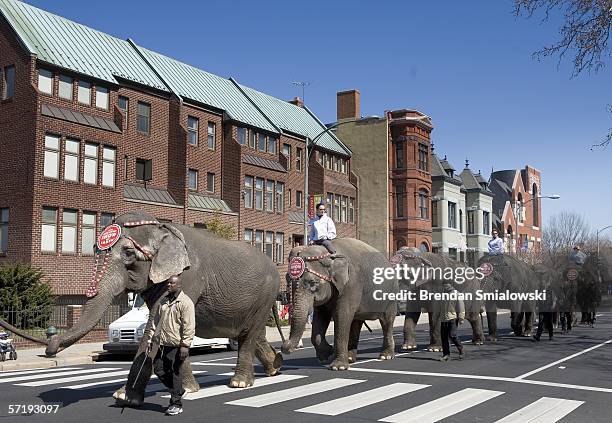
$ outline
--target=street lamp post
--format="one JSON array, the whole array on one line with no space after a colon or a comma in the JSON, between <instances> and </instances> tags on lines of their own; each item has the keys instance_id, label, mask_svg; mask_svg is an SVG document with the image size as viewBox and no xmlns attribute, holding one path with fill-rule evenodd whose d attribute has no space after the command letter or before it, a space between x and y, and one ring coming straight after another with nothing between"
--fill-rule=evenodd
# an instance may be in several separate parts
<instances>
[{"instance_id":1,"label":"street lamp post","mask_svg":"<svg viewBox=\"0 0 612 423\"><path fill-rule=\"evenodd\" d=\"M598 281L601 282L600 267L600 254L599 235L600 233L610 228L612 228L612 224L596 231L596 249L597 267Z\"/></svg>"},{"instance_id":2,"label":"street lamp post","mask_svg":"<svg viewBox=\"0 0 612 423\"><path fill-rule=\"evenodd\" d=\"M516 232L515 230L517 241L516 239L517 249L518 254L522 248L520 236L518 216L520 209L524 207L527 204L534 200L534 197L533 197L522 203L520 207L516 201L512 209L514 221L516 225ZM541 195L536 196L535 199L539 199L544 198L551 199L555 200L560 198L560 195L556 194L547 196Z\"/></svg>"}]
</instances>

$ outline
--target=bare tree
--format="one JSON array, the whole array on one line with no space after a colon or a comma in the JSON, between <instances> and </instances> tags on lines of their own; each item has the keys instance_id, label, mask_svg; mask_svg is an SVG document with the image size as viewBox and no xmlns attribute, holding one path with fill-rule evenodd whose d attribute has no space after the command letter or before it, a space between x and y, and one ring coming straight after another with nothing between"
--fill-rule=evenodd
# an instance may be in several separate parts
<instances>
[{"instance_id":1,"label":"bare tree","mask_svg":"<svg viewBox=\"0 0 612 423\"><path fill-rule=\"evenodd\" d=\"M583 244L589 251L594 243L594 236L593 231L583 215L573 212L564 211L551 217L547 225L544 227L542 244L544 252L550 255L555 255L561 253L569 253L576 244Z\"/></svg>"},{"instance_id":2,"label":"bare tree","mask_svg":"<svg viewBox=\"0 0 612 423\"><path fill-rule=\"evenodd\" d=\"M559 30L560 40L535 52L534 57L539 60L544 57L559 55L559 64L568 53L573 55L573 77L584 71L596 72L605 67L607 61L611 56L609 45L609 39L612 23L612 0L515 0L514 15L532 17L538 11L543 10L544 14L543 21L547 21L553 11L560 10L564 15L564 22ZM599 147L607 147L612 141L612 127L600 143L595 144L590 148ZM612 113L612 106L608 105L608 110Z\"/></svg>"}]
</instances>

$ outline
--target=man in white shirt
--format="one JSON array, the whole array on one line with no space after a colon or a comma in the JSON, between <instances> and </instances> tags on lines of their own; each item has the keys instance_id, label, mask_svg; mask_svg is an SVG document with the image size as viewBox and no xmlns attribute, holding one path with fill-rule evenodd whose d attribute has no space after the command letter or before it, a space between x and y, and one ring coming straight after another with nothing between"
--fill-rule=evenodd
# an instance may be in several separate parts
<instances>
[{"instance_id":1,"label":"man in white shirt","mask_svg":"<svg viewBox=\"0 0 612 423\"><path fill-rule=\"evenodd\" d=\"M311 229L309 237L309 244L323 245L332 254L337 253L330 241L336 238L336 230L335 225L331 218L328 217L326 213L326 205L320 202L317 206L317 216L310 220Z\"/></svg>"},{"instance_id":2,"label":"man in white shirt","mask_svg":"<svg viewBox=\"0 0 612 423\"><path fill-rule=\"evenodd\" d=\"M495 228L494 230L493 228L492 233L493 238L488 242L488 251L489 255L500 255L504 253L504 248L503 241L502 239L498 237L498 232Z\"/></svg>"}]
</instances>

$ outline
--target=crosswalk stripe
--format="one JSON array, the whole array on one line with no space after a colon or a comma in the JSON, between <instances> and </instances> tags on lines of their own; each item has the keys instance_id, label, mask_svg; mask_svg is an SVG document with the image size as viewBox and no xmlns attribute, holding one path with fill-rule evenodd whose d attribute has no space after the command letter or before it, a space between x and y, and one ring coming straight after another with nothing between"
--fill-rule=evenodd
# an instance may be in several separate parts
<instances>
[{"instance_id":1,"label":"crosswalk stripe","mask_svg":"<svg viewBox=\"0 0 612 423\"><path fill-rule=\"evenodd\" d=\"M369 390L345 397L325 402L296 410L298 412L335 416L341 414L360 408L381 402L399 396L431 386L427 385L404 383L392 383L392 384Z\"/></svg>"},{"instance_id":2,"label":"crosswalk stripe","mask_svg":"<svg viewBox=\"0 0 612 423\"><path fill-rule=\"evenodd\" d=\"M232 388L226 385L213 386L202 389L200 391L186 394L183 398L185 400L194 400L202 398L232 393L241 392L255 388L275 384L299 379L307 377L302 375L294 375L282 374L276 376L263 378L255 380L255 385L247 388ZM169 398L169 395L164 395L163 398Z\"/></svg>"},{"instance_id":3,"label":"crosswalk stripe","mask_svg":"<svg viewBox=\"0 0 612 423\"><path fill-rule=\"evenodd\" d=\"M228 380L228 377L223 375L204 375L195 379L199 383L206 383L223 381ZM168 391L168 388L162 383L155 383L147 386L146 391L149 392L159 392Z\"/></svg>"},{"instance_id":4,"label":"crosswalk stripe","mask_svg":"<svg viewBox=\"0 0 612 423\"><path fill-rule=\"evenodd\" d=\"M417 406L379 420L379 421L393 423L433 423L441 420L503 394L504 392L479 389L467 388L460 391Z\"/></svg>"},{"instance_id":5,"label":"crosswalk stripe","mask_svg":"<svg viewBox=\"0 0 612 423\"><path fill-rule=\"evenodd\" d=\"M68 376L73 375L94 373L104 371L118 370L118 368L96 368L94 369L90 369L71 371L65 371L47 374L39 374L15 377L11 377L0 379L0 384L3 383L18 382L28 380L49 378L52 377Z\"/></svg>"},{"instance_id":6,"label":"crosswalk stripe","mask_svg":"<svg viewBox=\"0 0 612 423\"><path fill-rule=\"evenodd\" d=\"M546 397L543 397L538 400L497 421L496 423L552 423L556 422L577 408L585 402L581 401L563 399Z\"/></svg>"},{"instance_id":7,"label":"crosswalk stripe","mask_svg":"<svg viewBox=\"0 0 612 423\"><path fill-rule=\"evenodd\" d=\"M335 378L328 380L322 381L309 384L268 393L233 401L227 402L227 404L259 408L265 406L312 395L342 387L365 382L364 380Z\"/></svg>"},{"instance_id":8,"label":"crosswalk stripe","mask_svg":"<svg viewBox=\"0 0 612 423\"><path fill-rule=\"evenodd\" d=\"M65 386L60 387L63 389L70 389L74 390L79 389L83 389L98 386L117 384L127 381L127 377L122 378L107 380L92 382L81 384ZM196 374L206 373L206 371L193 371L194 376ZM156 375L152 375L150 379L157 379ZM128 372L125 374L129 374L129 370Z\"/></svg>"},{"instance_id":9,"label":"crosswalk stripe","mask_svg":"<svg viewBox=\"0 0 612 423\"><path fill-rule=\"evenodd\" d=\"M5 377L11 376L31 374L38 373L42 373L53 372L64 371L67 369L64 367L57 367L53 368L44 368L29 370L18 371L8 372L0 372L0 381ZM82 369L79 367L69 368L72 370L77 370Z\"/></svg>"},{"instance_id":10,"label":"crosswalk stripe","mask_svg":"<svg viewBox=\"0 0 612 423\"><path fill-rule=\"evenodd\" d=\"M100 374L89 374L69 377L38 381L21 383L17 384L19 386L36 387L41 386L54 385L84 380L88 380L104 378L108 377L121 376L129 374L129 370L119 370L119 371L99 373Z\"/></svg>"}]
</instances>

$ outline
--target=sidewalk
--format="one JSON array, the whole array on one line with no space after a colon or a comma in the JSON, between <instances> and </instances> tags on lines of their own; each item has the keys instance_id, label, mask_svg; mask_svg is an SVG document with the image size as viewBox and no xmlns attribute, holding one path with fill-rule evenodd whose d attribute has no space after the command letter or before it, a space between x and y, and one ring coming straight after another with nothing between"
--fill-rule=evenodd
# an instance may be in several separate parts
<instances>
[{"instance_id":1,"label":"sidewalk","mask_svg":"<svg viewBox=\"0 0 612 423\"><path fill-rule=\"evenodd\" d=\"M98 359L99 356L106 353L102 350L103 342L98 342L94 343L86 343L73 345L61 352L55 358L47 358L44 353L46 347L18 350L18 357L17 361L9 360L0 363L0 372L8 371L34 369L85 364L90 364ZM266 327L266 335L269 342L280 342L281 338L276 327ZM402 327L404 322L404 316L399 316L395 318L394 327ZM303 335L304 342L308 343L311 335L311 329L308 325ZM380 329L380 323L377 321L369 321L368 324L372 330ZM418 322L419 324L428 322L427 313L422 313ZM289 325L281 328L286 339L289 337ZM332 321L327 333L333 336L333 323ZM369 331L364 325L362 331Z\"/></svg>"}]
</instances>

